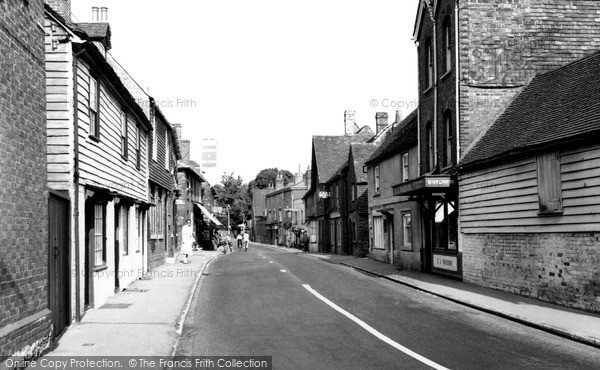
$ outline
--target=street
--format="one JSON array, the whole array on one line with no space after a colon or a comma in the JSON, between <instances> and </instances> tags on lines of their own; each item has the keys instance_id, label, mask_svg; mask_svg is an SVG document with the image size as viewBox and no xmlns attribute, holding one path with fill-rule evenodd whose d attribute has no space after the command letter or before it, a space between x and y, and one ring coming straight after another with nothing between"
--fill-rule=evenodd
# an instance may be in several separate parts
<instances>
[{"instance_id":1,"label":"street","mask_svg":"<svg viewBox=\"0 0 600 370\"><path fill-rule=\"evenodd\" d=\"M194 297L177 351L180 356L273 356L273 368L283 369L386 368L449 368L454 369L511 368L570 368L575 369L600 368L600 357L598 349L571 341L436 297L383 279L364 274L345 266L328 263L315 256L251 244L249 251L218 256L207 268Z\"/></svg>"}]
</instances>

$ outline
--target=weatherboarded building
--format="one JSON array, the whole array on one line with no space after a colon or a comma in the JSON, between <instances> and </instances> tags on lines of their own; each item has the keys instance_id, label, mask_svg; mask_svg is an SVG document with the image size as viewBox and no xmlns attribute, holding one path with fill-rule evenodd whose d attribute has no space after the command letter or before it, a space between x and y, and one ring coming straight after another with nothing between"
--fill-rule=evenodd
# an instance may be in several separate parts
<instances>
[{"instance_id":1,"label":"weatherboarded building","mask_svg":"<svg viewBox=\"0 0 600 370\"><path fill-rule=\"evenodd\" d=\"M600 52L596 53L558 69L535 77L514 100L507 109L477 141L461 162L459 175L461 242L463 246L463 277L466 281L560 304L600 312L600 143L600 101Z\"/></svg>"}]
</instances>

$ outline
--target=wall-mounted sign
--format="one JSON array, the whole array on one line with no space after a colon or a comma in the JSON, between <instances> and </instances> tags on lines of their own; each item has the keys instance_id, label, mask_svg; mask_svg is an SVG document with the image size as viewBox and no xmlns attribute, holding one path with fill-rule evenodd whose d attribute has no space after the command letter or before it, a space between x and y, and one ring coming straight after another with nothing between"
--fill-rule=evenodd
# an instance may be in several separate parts
<instances>
[{"instance_id":1,"label":"wall-mounted sign","mask_svg":"<svg viewBox=\"0 0 600 370\"><path fill-rule=\"evenodd\" d=\"M424 189L429 189L434 190L439 189L445 191L452 186L453 182L450 176L430 175L396 185L393 186L393 192L394 196L406 195L417 192Z\"/></svg>"},{"instance_id":2,"label":"wall-mounted sign","mask_svg":"<svg viewBox=\"0 0 600 370\"><path fill-rule=\"evenodd\" d=\"M330 193L326 191L319 191L318 193L318 197L324 199L324 198L328 198L330 197Z\"/></svg>"},{"instance_id":3,"label":"wall-mounted sign","mask_svg":"<svg viewBox=\"0 0 600 370\"><path fill-rule=\"evenodd\" d=\"M449 256L433 254L433 266L436 268L452 271L456 272L458 271L457 258L456 256Z\"/></svg>"},{"instance_id":4,"label":"wall-mounted sign","mask_svg":"<svg viewBox=\"0 0 600 370\"><path fill-rule=\"evenodd\" d=\"M441 188L449 188L451 183L450 177L427 177L425 178L426 182L426 187Z\"/></svg>"}]
</instances>

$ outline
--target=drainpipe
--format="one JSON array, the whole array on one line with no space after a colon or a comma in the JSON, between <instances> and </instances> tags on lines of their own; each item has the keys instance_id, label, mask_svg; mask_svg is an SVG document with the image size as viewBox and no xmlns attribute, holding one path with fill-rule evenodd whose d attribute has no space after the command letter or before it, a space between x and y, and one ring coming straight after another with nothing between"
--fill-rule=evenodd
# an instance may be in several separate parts
<instances>
[{"instance_id":1,"label":"drainpipe","mask_svg":"<svg viewBox=\"0 0 600 370\"><path fill-rule=\"evenodd\" d=\"M78 52L73 54L73 80L74 84L73 88L74 94L73 102L74 114L74 172L73 177L74 199L73 203L74 225L75 256L76 268L79 269L81 263L80 258L79 231L79 162L78 139L78 84L77 80L78 60L79 56L83 55L87 50L86 45L84 48ZM80 292L81 282L81 275L78 270L75 276L76 289L75 293L76 301L76 322L81 322L81 296Z\"/></svg>"},{"instance_id":2,"label":"drainpipe","mask_svg":"<svg viewBox=\"0 0 600 370\"><path fill-rule=\"evenodd\" d=\"M456 93L455 102L456 100L455 120L455 124L456 128L455 132L456 144L456 163L458 163L460 159L460 116L460 89L459 52L458 45L459 47L459 5L460 1L456 0L455 11L455 20L454 24L455 28L455 67L456 85L455 89Z\"/></svg>"},{"instance_id":3,"label":"drainpipe","mask_svg":"<svg viewBox=\"0 0 600 370\"><path fill-rule=\"evenodd\" d=\"M430 9L430 15L432 20L433 38L433 67L434 107L434 120L433 125L434 147L434 163L433 167L437 169L438 163L438 99L438 82L437 49L437 23L435 19L434 13L434 9Z\"/></svg>"}]
</instances>

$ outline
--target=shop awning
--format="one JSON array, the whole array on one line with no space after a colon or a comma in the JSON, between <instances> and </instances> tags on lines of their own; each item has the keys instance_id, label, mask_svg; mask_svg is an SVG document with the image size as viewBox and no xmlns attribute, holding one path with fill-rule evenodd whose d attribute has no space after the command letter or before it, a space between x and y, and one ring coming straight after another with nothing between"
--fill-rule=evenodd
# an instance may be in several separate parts
<instances>
[{"instance_id":1,"label":"shop awning","mask_svg":"<svg viewBox=\"0 0 600 370\"><path fill-rule=\"evenodd\" d=\"M194 203L202 212L204 215L208 217L210 221L211 221L218 226L223 226L214 215L209 212L202 204L198 203Z\"/></svg>"},{"instance_id":2,"label":"shop awning","mask_svg":"<svg viewBox=\"0 0 600 370\"><path fill-rule=\"evenodd\" d=\"M454 187L455 181L448 175L426 175L416 179L393 186L393 196L413 195L425 192L445 192Z\"/></svg>"}]
</instances>

